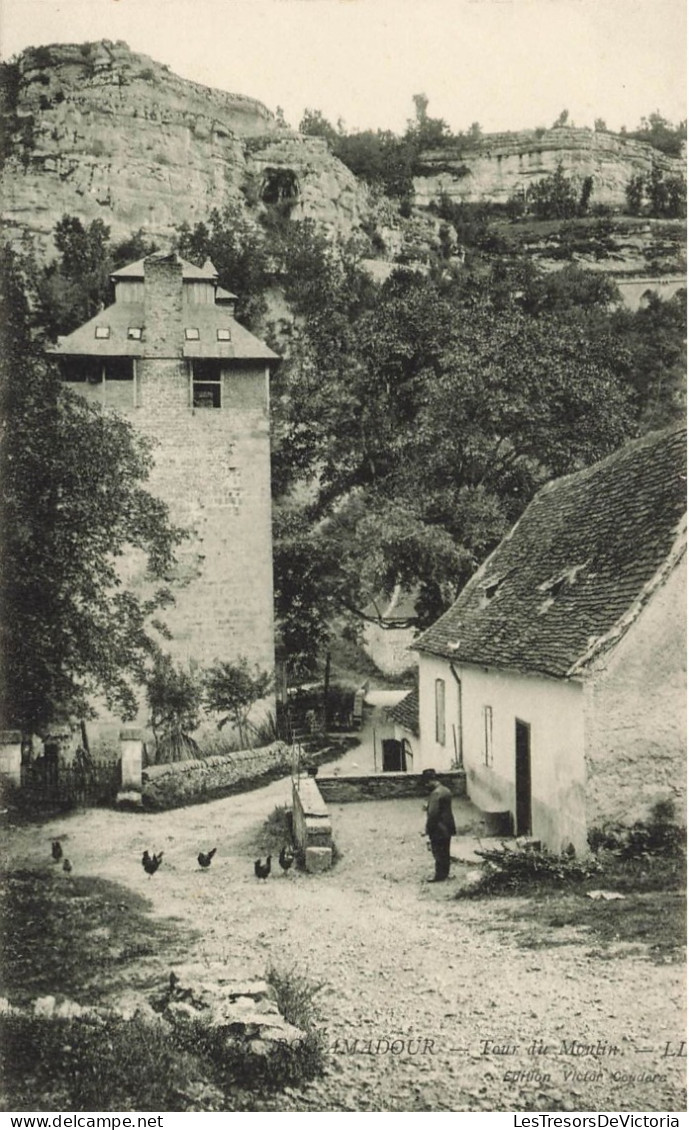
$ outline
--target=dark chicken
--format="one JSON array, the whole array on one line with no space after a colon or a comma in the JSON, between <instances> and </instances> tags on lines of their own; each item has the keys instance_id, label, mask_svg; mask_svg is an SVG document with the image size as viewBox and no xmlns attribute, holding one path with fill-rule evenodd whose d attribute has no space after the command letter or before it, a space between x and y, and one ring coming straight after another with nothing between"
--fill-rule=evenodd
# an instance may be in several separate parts
<instances>
[{"instance_id":1,"label":"dark chicken","mask_svg":"<svg viewBox=\"0 0 689 1130\"><path fill-rule=\"evenodd\" d=\"M147 850L144 850L142 857L142 865L149 876L149 878L157 871L162 861L164 852L155 853L151 856Z\"/></svg>"},{"instance_id":2,"label":"dark chicken","mask_svg":"<svg viewBox=\"0 0 689 1130\"><path fill-rule=\"evenodd\" d=\"M198 854L197 860L201 868L209 868L212 860L218 848L215 848L206 853L202 852Z\"/></svg>"},{"instance_id":3,"label":"dark chicken","mask_svg":"<svg viewBox=\"0 0 689 1130\"><path fill-rule=\"evenodd\" d=\"M266 880L271 870L271 862L272 856L268 855L265 865L261 862L260 858L255 861L254 866L255 874L257 878Z\"/></svg>"},{"instance_id":4,"label":"dark chicken","mask_svg":"<svg viewBox=\"0 0 689 1130\"><path fill-rule=\"evenodd\" d=\"M279 862L280 866L285 873L291 868L294 862L294 853L292 849L289 845L286 845L281 848L279 855Z\"/></svg>"},{"instance_id":5,"label":"dark chicken","mask_svg":"<svg viewBox=\"0 0 689 1130\"><path fill-rule=\"evenodd\" d=\"M63 855L63 850L61 844L57 839L52 842L51 854L52 852L52 858L54 862L59 862Z\"/></svg>"}]
</instances>

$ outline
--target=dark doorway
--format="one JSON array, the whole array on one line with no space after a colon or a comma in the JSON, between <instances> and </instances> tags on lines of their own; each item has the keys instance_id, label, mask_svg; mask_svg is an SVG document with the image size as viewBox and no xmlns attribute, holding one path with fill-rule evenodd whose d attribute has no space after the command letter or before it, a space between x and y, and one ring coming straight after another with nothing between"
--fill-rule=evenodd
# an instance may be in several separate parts
<instances>
[{"instance_id":1,"label":"dark doorway","mask_svg":"<svg viewBox=\"0 0 689 1130\"><path fill-rule=\"evenodd\" d=\"M406 771L406 761L403 744L402 742L394 739L386 739L382 741L383 768L383 772L387 772Z\"/></svg>"},{"instance_id":2,"label":"dark doorway","mask_svg":"<svg viewBox=\"0 0 689 1130\"><path fill-rule=\"evenodd\" d=\"M516 746L515 777L515 811L516 835L529 835L531 831L531 763L530 738L530 725L517 719L515 736Z\"/></svg>"}]
</instances>

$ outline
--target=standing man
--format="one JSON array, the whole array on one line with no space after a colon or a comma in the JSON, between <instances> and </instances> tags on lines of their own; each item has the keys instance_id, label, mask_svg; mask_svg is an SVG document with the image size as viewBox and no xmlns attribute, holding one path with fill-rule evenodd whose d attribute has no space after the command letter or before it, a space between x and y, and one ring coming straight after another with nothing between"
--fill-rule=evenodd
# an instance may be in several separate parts
<instances>
[{"instance_id":1,"label":"standing man","mask_svg":"<svg viewBox=\"0 0 689 1130\"><path fill-rule=\"evenodd\" d=\"M452 809L452 798L450 790L441 783L434 769L427 769L422 771L422 779L429 785L430 793L427 809L427 816L425 833L429 838L435 862L435 877L428 882L438 882L446 880L449 875L451 837L457 832Z\"/></svg>"}]
</instances>

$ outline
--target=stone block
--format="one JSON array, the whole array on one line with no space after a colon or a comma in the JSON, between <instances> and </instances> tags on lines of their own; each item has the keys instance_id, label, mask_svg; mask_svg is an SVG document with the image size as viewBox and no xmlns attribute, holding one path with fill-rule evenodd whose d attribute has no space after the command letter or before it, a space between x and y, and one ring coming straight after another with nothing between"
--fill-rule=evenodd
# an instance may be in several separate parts
<instances>
[{"instance_id":1,"label":"stone block","mask_svg":"<svg viewBox=\"0 0 689 1130\"><path fill-rule=\"evenodd\" d=\"M305 868L308 873L319 873L330 869L332 865L332 847L316 846L318 847L307 847L305 853Z\"/></svg>"}]
</instances>

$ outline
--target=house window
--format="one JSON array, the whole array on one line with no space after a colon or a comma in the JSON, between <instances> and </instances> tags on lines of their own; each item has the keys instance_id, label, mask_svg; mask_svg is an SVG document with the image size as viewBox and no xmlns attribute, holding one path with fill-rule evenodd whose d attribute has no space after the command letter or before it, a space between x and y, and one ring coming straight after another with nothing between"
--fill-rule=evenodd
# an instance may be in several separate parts
<instances>
[{"instance_id":1,"label":"house window","mask_svg":"<svg viewBox=\"0 0 689 1130\"><path fill-rule=\"evenodd\" d=\"M492 706L483 706L483 744L484 762L486 766L492 766L493 762L493 715Z\"/></svg>"},{"instance_id":2,"label":"house window","mask_svg":"<svg viewBox=\"0 0 689 1130\"><path fill-rule=\"evenodd\" d=\"M197 408L222 408L222 372L219 365L206 361L193 361L192 366L192 407Z\"/></svg>"},{"instance_id":3,"label":"house window","mask_svg":"<svg viewBox=\"0 0 689 1130\"><path fill-rule=\"evenodd\" d=\"M435 701L436 723L436 742L441 745L445 745L446 735L445 702L445 680L441 679L436 679L435 684Z\"/></svg>"},{"instance_id":4,"label":"house window","mask_svg":"<svg viewBox=\"0 0 689 1130\"><path fill-rule=\"evenodd\" d=\"M222 341L229 342L231 338L230 328L217 328L217 340Z\"/></svg>"},{"instance_id":5,"label":"house window","mask_svg":"<svg viewBox=\"0 0 689 1130\"><path fill-rule=\"evenodd\" d=\"M97 325L95 328L95 335L96 339L108 339L110 336L110 327L106 325Z\"/></svg>"},{"instance_id":6,"label":"house window","mask_svg":"<svg viewBox=\"0 0 689 1130\"><path fill-rule=\"evenodd\" d=\"M189 341L196 341L200 340L200 333L198 328L185 328L185 339Z\"/></svg>"},{"instance_id":7,"label":"house window","mask_svg":"<svg viewBox=\"0 0 689 1130\"><path fill-rule=\"evenodd\" d=\"M130 340L135 340L140 341L142 338L142 327L129 327L127 333L127 338Z\"/></svg>"}]
</instances>

